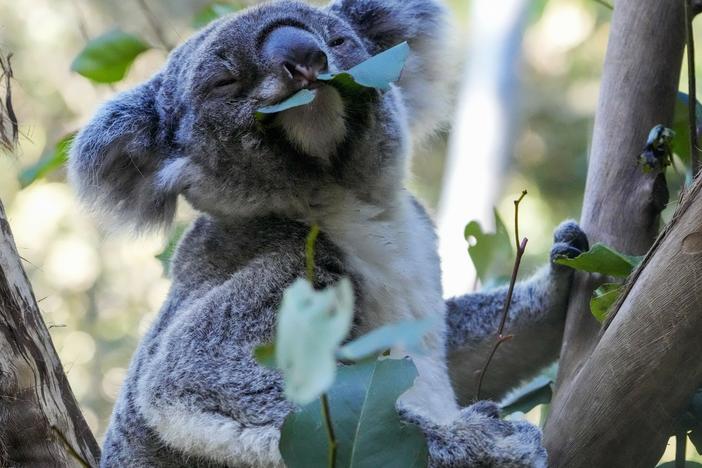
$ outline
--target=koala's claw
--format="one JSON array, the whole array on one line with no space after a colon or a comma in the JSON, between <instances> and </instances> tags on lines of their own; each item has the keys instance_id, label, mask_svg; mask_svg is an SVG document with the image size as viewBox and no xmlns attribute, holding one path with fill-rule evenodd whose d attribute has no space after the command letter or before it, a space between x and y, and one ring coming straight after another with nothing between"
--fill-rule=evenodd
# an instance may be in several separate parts
<instances>
[{"instance_id":1,"label":"koala's claw","mask_svg":"<svg viewBox=\"0 0 702 468\"><path fill-rule=\"evenodd\" d=\"M564 256L570 258L576 257L589 249L589 243L586 235L574 220L568 220L561 223L554 232L554 244L551 250L550 257L552 263L556 258Z\"/></svg>"},{"instance_id":2,"label":"koala's claw","mask_svg":"<svg viewBox=\"0 0 702 468\"><path fill-rule=\"evenodd\" d=\"M431 468L453 468L478 466L508 468L547 468L547 454L541 443L541 430L525 421L507 421L499 419L499 407L493 402L481 401L463 409L452 423L445 425L435 424L420 416L415 415L406 409L399 409L402 418L420 426L427 438L429 448Z\"/></svg>"}]
</instances>

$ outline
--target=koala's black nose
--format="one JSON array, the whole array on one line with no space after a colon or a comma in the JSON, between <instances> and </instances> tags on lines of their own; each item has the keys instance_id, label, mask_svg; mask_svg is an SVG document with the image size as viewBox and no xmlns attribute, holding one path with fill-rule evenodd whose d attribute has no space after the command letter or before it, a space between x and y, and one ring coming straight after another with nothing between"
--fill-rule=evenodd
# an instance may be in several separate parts
<instances>
[{"instance_id":1,"label":"koala's black nose","mask_svg":"<svg viewBox=\"0 0 702 468\"><path fill-rule=\"evenodd\" d=\"M282 67L282 72L290 78L300 82L304 87L316 80L318 75L327 70L328 63L326 54L320 48L314 36L309 32L299 28L288 26L283 26L271 31L264 44L264 53L274 65Z\"/></svg>"}]
</instances>

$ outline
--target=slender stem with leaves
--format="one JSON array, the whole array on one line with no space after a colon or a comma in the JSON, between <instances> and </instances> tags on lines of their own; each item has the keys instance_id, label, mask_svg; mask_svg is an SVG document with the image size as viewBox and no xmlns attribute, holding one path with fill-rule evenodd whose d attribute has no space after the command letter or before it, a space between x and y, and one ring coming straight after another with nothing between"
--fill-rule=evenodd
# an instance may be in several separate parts
<instances>
[{"instance_id":1,"label":"slender stem with leaves","mask_svg":"<svg viewBox=\"0 0 702 468\"><path fill-rule=\"evenodd\" d=\"M507 295L503 309L502 316L496 335L496 340L480 373L475 395L475 399L479 401L484 377L497 350L501 344L513 338L513 335L505 335L504 332L513 295L515 285L522 258L523 257L528 239L524 237L520 242L519 233L519 205L528 192L525 189L518 199L514 200L515 210L515 230L516 256Z\"/></svg>"},{"instance_id":2,"label":"slender stem with leaves","mask_svg":"<svg viewBox=\"0 0 702 468\"><path fill-rule=\"evenodd\" d=\"M337 443L333 425L327 393L323 393L320 397L322 416L327 434L329 447L328 456L328 468L336 468L336 463ZM315 254L315 246L320 230L319 225L315 223L312 226L306 240L305 256L306 260L306 276L309 282L314 284Z\"/></svg>"}]
</instances>

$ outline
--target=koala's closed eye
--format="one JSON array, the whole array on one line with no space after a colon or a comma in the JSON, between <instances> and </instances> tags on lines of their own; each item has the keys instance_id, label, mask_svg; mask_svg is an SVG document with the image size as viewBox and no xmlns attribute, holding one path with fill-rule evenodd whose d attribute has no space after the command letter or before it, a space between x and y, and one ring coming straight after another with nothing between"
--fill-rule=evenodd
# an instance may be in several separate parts
<instances>
[{"instance_id":1,"label":"koala's closed eye","mask_svg":"<svg viewBox=\"0 0 702 468\"><path fill-rule=\"evenodd\" d=\"M342 45L346 42L346 38L344 37L335 37L328 42L328 46L331 47L338 47Z\"/></svg>"},{"instance_id":2,"label":"koala's closed eye","mask_svg":"<svg viewBox=\"0 0 702 468\"><path fill-rule=\"evenodd\" d=\"M232 75L223 75L223 76L213 79L208 86L208 96L221 96L225 95L230 97L238 95L241 92L242 88L240 80L236 77Z\"/></svg>"}]
</instances>

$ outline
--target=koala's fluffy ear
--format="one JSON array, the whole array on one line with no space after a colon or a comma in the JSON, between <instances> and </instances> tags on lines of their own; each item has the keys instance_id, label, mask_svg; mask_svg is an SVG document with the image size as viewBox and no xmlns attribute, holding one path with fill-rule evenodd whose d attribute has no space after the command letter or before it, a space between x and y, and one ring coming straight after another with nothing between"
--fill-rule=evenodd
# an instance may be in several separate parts
<instances>
[{"instance_id":1,"label":"koala's fluffy ear","mask_svg":"<svg viewBox=\"0 0 702 468\"><path fill-rule=\"evenodd\" d=\"M182 169L183 159L174 159L169 153L169 145L165 144L156 101L161 83L160 77L156 76L149 81L129 91L119 94L100 109L93 118L77 135L71 149L68 166L69 178L82 200L92 209L105 217L108 224L127 225L140 231L169 224L174 216L179 189L177 168Z\"/></svg>"},{"instance_id":2,"label":"koala's fluffy ear","mask_svg":"<svg viewBox=\"0 0 702 468\"><path fill-rule=\"evenodd\" d=\"M445 122L448 117L449 102L452 85L451 78L457 75L450 70L455 60L450 59L452 45L448 43L449 31L451 27L446 9L440 0L334 0L328 7L332 13L345 19L366 43L370 53L375 54L404 41L409 43L412 53L405 66L399 85L403 92L413 136L420 139Z\"/></svg>"}]
</instances>

